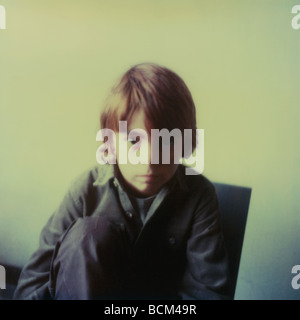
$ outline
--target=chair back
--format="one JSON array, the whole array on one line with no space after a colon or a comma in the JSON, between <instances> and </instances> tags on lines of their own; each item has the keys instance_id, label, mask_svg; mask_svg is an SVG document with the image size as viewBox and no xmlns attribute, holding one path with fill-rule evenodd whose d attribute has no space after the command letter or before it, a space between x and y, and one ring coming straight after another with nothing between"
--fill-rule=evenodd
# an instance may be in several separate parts
<instances>
[{"instance_id":1,"label":"chair back","mask_svg":"<svg viewBox=\"0 0 300 320\"><path fill-rule=\"evenodd\" d=\"M227 250L229 263L230 280L230 295L232 299L234 298L239 268L242 249L250 201L251 193L251 188L230 185L219 183L213 183L215 188L218 199L220 211L222 215L222 222L225 245Z\"/></svg>"}]
</instances>

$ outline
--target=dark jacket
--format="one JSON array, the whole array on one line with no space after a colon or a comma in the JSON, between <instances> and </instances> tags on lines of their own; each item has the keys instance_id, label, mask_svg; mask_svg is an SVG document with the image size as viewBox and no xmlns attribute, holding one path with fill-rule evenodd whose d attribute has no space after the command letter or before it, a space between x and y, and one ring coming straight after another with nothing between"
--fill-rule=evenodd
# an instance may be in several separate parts
<instances>
[{"instance_id":1,"label":"dark jacket","mask_svg":"<svg viewBox=\"0 0 300 320\"><path fill-rule=\"evenodd\" d=\"M41 232L39 248L32 256L22 271L15 294L15 299L49 299L49 278L50 266L55 246L64 233L75 220L81 217L106 215L112 222L125 226L130 236L131 243L139 262L138 269L144 271L137 277L144 277L146 287L151 288L151 292L173 292L183 299L219 299L226 298L228 279L227 259L221 230L220 215L217 199L213 185L202 175L185 175L185 167L180 165L175 175L171 180L159 193L150 207L145 224L141 222L139 215L134 209L126 193L115 176L112 165L99 165L86 172L73 183L60 205Z\"/></svg>"}]
</instances>

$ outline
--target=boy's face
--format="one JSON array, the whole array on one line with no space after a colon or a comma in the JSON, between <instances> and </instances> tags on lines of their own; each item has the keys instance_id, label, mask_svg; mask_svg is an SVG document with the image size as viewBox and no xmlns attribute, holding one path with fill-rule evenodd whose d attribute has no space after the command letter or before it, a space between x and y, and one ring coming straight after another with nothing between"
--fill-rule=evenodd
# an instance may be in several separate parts
<instances>
[{"instance_id":1,"label":"boy's face","mask_svg":"<svg viewBox=\"0 0 300 320\"><path fill-rule=\"evenodd\" d=\"M148 197L157 194L160 190L173 176L178 168L178 164L174 163L174 156L173 145L171 145L170 152L170 164L161 164L161 160L158 164L151 164L151 158L152 152L159 152L160 148L157 146L151 146L151 137L149 132L148 138L143 139L143 137L140 138L139 143L131 139L127 139L127 154L130 149L139 148L141 145L148 150L148 164L133 164L129 161L125 164L120 164L119 147L116 148L116 155L119 169L129 189L129 191L139 197ZM128 125L128 132L132 131L133 132L137 129L143 129L146 133L148 128L154 129L150 123L148 123L143 110L138 110L127 125ZM118 133L116 136L118 142L119 137ZM135 151L139 153L139 150Z\"/></svg>"}]
</instances>

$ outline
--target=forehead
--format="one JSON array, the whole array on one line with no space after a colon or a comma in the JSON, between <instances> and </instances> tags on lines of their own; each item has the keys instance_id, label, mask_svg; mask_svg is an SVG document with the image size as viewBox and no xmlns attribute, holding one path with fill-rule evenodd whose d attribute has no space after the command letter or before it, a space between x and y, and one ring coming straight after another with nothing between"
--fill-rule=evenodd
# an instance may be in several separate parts
<instances>
[{"instance_id":1,"label":"forehead","mask_svg":"<svg viewBox=\"0 0 300 320\"><path fill-rule=\"evenodd\" d=\"M142 109L138 109L132 116L131 119L129 119L127 123L128 128L128 132L129 131L136 129L142 129L148 132L150 132L150 131L152 127L150 122L147 118L145 113Z\"/></svg>"}]
</instances>

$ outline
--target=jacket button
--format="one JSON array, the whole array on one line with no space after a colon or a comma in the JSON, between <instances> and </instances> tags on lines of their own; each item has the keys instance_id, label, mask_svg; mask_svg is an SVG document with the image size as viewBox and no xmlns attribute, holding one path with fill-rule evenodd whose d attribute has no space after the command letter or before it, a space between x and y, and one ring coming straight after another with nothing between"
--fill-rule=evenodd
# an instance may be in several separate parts
<instances>
[{"instance_id":1,"label":"jacket button","mask_svg":"<svg viewBox=\"0 0 300 320\"><path fill-rule=\"evenodd\" d=\"M126 211L127 218L128 216L130 219L134 216L133 215L130 211Z\"/></svg>"},{"instance_id":2,"label":"jacket button","mask_svg":"<svg viewBox=\"0 0 300 320\"><path fill-rule=\"evenodd\" d=\"M174 236L171 236L169 239L169 243L170 245L174 245L176 241Z\"/></svg>"}]
</instances>

